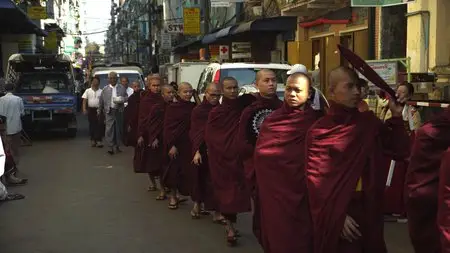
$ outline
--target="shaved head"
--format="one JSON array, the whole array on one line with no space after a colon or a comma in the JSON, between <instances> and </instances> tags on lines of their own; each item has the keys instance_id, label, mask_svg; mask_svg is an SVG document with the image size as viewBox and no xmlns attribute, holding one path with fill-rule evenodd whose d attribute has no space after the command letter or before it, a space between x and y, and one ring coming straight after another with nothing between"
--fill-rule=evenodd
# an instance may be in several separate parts
<instances>
[{"instance_id":1,"label":"shaved head","mask_svg":"<svg viewBox=\"0 0 450 253\"><path fill-rule=\"evenodd\" d=\"M162 85L161 92L161 94L165 102L168 103L173 102L174 98L175 92L173 87L169 85Z\"/></svg>"},{"instance_id":2,"label":"shaved head","mask_svg":"<svg viewBox=\"0 0 450 253\"><path fill-rule=\"evenodd\" d=\"M346 67L341 66L332 70L329 74L328 78L330 94L335 102L349 108L356 108L358 104L361 100L361 90L359 84L360 80L357 73L353 69Z\"/></svg>"},{"instance_id":3,"label":"shaved head","mask_svg":"<svg viewBox=\"0 0 450 253\"><path fill-rule=\"evenodd\" d=\"M256 82L257 82L263 78L264 74L271 74L275 76L275 75L274 71L273 71L269 69L263 69L259 70L256 74Z\"/></svg>"},{"instance_id":4,"label":"shaved head","mask_svg":"<svg viewBox=\"0 0 450 253\"><path fill-rule=\"evenodd\" d=\"M219 102L221 95L221 90L222 90L219 84L212 82L207 85L205 94L205 98L209 103L213 105L217 105Z\"/></svg>"},{"instance_id":5,"label":"shaved head","mask_svg":"<svg viewBox=\"0 0 450 253\"><path fill-rule=\"evenodd\" d=\"M299 108L303 109L309 98L311 93L311 84L312 82L309 76L301 72L297 72L289 76L285 88L285 101L290 107L295 108Z\"/></svg>"},{"instance_id":6,"label":"shaved head","mask_svg":"<svg viewBox=\"0 0 450 253\"><path fill-rule=\"evenodd\" d=\"M209 83L206 87L206 91L208 92L209 91L215 91L220 92L221 90L221 89L220 85L214 82Z\"/></svg>"},{"instance_id":7,"label":"shaved head","mask_svg":"<svg viewBox=\"0 0 450 253\"><path fill-rule=\"evenodd\" d=\"M174 88L170 85L162 85L161 88L162 91L166 91L170 90L174 91Z\"/></svg>"},{"instance_id":8,"label":"shaved head","mask_svg":"<svg viewBox=\"0 0 450 253\"><path fill-rule=\"evenodd\" d=\"M306 79L310 87L312 83L312 82L310 77L307 75L303 73L299 72L298 72L296 73L295 73L291 75L287 78L287 82L294 82L301 78L302 79Z\"/></svg>"},{"instance_id":9,"label":"shaved head","mask_svg":"<svg viewBox=\"0 0 450 253\"><path fill-rule=\"evenodd\" d=\"M178 87L178 94L179 98L185 101L190 101L193 95L193 89L191 84L187 82L182 82Z\"/></svg>"},{"instance_id":10,"label":"shaved head","mask_svg":"<svg viewBox=\"0 0 450 253\"><path fill-rule=\"evenodd\" d=\"M261 96L267 98L271 98L275 96L277 87L277 80L276 75L273 70L266 69L262 69L256 73L256 76L255 85L258 89Z\"/></svg>"}]
</instances>

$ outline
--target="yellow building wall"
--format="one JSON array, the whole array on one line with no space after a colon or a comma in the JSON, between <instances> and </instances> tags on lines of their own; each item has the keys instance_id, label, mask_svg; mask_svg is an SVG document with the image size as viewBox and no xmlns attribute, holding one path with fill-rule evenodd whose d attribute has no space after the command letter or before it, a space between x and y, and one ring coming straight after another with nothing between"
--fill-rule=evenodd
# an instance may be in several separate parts
<instances>
[{"instance_id":1,"label":"yellow building wall","mask_svg":"<svg viewBox=\"0 0 450 253\"><path fill-rule=\"evenodd\" d=\"M408 4L407 44L407 56L411 57L411 72L424 72L431 71L436 66L448 65L450 62L450 0L416 0L415 2Z\"/></svg>"}]
</instances>

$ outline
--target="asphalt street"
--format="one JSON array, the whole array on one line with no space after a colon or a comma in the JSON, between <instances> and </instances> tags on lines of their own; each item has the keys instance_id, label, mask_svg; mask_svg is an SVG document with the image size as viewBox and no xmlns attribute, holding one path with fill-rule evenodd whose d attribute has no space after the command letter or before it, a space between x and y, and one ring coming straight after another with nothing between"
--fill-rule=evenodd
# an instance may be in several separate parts
<instances>
[{"instance_id":1,"label":"asphalt street","mask_svg":"<svg viewBox=\"0 0 450 253\"><path fill-rule=\"evenodd\" d=\"M191 220L189 213L191 203L182 204L177 211L168 210L167 203L154 200L158 193L147 192L147 179L144 175L134 174L132 168L132 149L125 149L123 153L113 156L106 154L106 149L93 148L89 146L86 121L81 117L78 138L68 139L57 133L51 132L33 140L33 147L22 147L22 159L19 167L23 176L30 178L27 186L8 188L12 192L18 192L27 196L24 200L0 204L0 253L179 253L221 253L232 252L263 253L251 232L251 216L241 215L238 222L238 227L242 235L239 246L235 248L228 248L225 243L225 232L221 226L212 223L210 217L204 217L199 220ZM391 253L412 253L405 224L386 223L386 240Z\"/></svg>"}]
</instances>

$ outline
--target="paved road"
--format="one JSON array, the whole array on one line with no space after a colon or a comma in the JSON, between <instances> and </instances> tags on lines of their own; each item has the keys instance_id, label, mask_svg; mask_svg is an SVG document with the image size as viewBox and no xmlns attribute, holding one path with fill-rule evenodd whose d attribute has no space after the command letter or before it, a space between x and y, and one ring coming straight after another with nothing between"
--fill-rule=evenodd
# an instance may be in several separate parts
<instances>
[{"instance_id":1,"label":"paved road","mask_svg":"<svg viewBox=\"0 0 450 253\"><path fill-rule=\"evenodd\" d=\"M2 204L0 208L0 253L128 253L213 253L233 252L262 253L251 233L250 217L246 215L241 216L238 227L243 235L239 248L230 249L224 243L225 232L221 226L212 224L209 217L194 221L189 217L190 204L182 205L178 211L167 210L166 203L154 201L155 193L146 192L147 182L145 176L133 174L131 166L132 150L128 149L123 153L112 157L106 154L104 149L90 148L88 142L85 126L76 139L69 139L53 134L41 140L35 140L32 147L24 147L21 169L30 182L27 186L13 188L9 190L26 194L26 199L19 201ZM405 225L387 224L387 237L391 253L410 253Z\"/></svg>"}]
</instances>

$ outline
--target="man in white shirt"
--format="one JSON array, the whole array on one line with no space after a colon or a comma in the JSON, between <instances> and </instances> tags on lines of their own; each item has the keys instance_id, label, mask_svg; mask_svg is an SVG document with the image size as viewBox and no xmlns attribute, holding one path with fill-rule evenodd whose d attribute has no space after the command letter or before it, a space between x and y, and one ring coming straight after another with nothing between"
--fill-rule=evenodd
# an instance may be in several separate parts
<instances>
[{"instance_id":1,"label":"man in white shirt","mask_svg":"<svg viewBox=\"0 0 450 253\"><path fill-rule=\"evenodd\" d=\"M25 179L21 179L16 177L17 170L17 166L19 163L19 151L21 144L22 121L21 117L24 116L24 104L22 98L19 97L12 94L14 88L14 84L9 83L5 85L6 95L0 98L0 115L6 117L6 121L5 142L6 147L9 151L14 162L14 166L12 170L8 171L5 175L9 184L23 184L28 181Z\"/></svg>"},{"instance_id":2,"label":"man in white shirt","mask_svg":"<svg viewBox=\"0 0 450 253\"><path fill-rule=\"evenodd\" d=\"M134 90L130 87L129 86L129 81L128 77L124 76L119 80L121 80L121 84L126 90L128 97L130 97L134 92ZM124 107L127 107L128 103L129 102L125 102L124 105Z\"/></svg>"},{"instance_id":3,"label":"man in white shirt","mask_svg":"<svg viewBox=\"0 0 450 253\"><path fill-rule=\"evenodd\" d=\"M99 105L98 114L100 115L105 114L105 141L108 145L110 149L108 153L112 155L116 152L122 152L119 148L122 143L123 121L123 113L124 103L127 102L128 96L125 88L121 85L117 85L117 72L110 72L108 76L109 78L109 85L105 86L102 91L99 101Z\"/></svg>"},{"instance_id":4,"label":"man in white shirt","mask_svg":"<svg viewBox=\"0 0 450 253\"><path fill-rule=\"evenodd\" d=\"M91 81L91 88L86 89L82 96L83 102L83 113L88 116L90 137L91 141L91 146L94 147L99 147L99 148L103 147L102 140L104 132L103 131L103 123L99 116L97 113L99 105L99 101L101 94L102 90L99 88L100 80L98 77L93 77Z\"/></svg>"}]
</instances>

